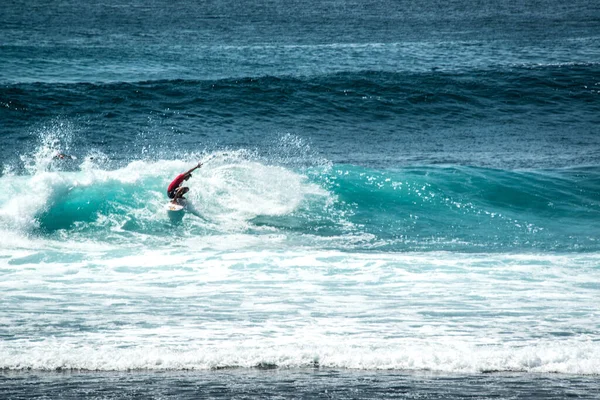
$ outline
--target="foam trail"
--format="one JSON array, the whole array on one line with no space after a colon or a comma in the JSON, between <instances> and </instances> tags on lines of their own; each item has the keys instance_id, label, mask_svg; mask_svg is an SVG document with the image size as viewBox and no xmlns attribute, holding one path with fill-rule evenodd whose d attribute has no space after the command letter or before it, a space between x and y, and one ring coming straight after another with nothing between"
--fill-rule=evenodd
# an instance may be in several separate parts
<instances>
[{"instance_id":1,"label":"foam trail","mask_svg":"<svg viewBox=\"0 0 600 400\"><path fill-rule=\"evenodd\" d=\"M6 304L2 319L12 339L0 343L0 368L52 370L58 368L94 370L249 368L259 365L369 369L429 370L451 372L517 371L598 374L600 346L593 340L595 326L600 323L593 304L597 291L600 255L507 255L435 253L393 254L365 254L333 251L269 250L259 239L242 251L236 237L196 237L161 248L140 247L127 251L118 245L99 247L94 243L79 245L53 243L51 248L12 252L2 259L3 280L0 286ZM19 323L23 309L36 318ZM210 240L221 242L218 251ZM45 340L29 340L41 336Z\"/></svg>"}]
</instances>

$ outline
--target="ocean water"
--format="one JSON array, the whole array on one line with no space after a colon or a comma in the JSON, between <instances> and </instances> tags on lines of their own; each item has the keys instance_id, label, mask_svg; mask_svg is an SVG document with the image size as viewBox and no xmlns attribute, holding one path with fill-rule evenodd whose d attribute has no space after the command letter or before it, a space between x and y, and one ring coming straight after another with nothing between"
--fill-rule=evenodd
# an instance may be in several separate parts
<instances>
[{"instance_id":1,"label":"ocean water","mask_svg":"<svg viewBox=\"0 0 600 400\"><path fill-rule=\"evenodd\" d=\"M490 2L390 1L177 1L107 1L96 4L8 0L0 16L0 398L493 398L500 399L599 398L600 392L600 5L587 1ZM204 164L187 183L190 208L180 223L171 222L165 210L168 182L200 161Z\"/></svg>"}]
</instances>

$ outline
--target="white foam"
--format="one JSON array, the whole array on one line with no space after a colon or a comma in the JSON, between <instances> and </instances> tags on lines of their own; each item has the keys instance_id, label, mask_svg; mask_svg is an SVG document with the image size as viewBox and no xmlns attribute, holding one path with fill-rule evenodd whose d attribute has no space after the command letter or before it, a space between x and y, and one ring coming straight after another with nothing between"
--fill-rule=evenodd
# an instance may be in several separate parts
<instances>
[{"instance_id":1,"label":"white foam","mask_svg":"<svg viewBox=\"0 0 600 400\"><path fill-rule=\"evenodd\" d=\"M262 365L274 365L285 368L312 367L375 370L393 370L438 371L457 373L470 373L510 371L537 373L556 373L589 375L600 374L600 346L595 342L554 344L547 343L524 347L477 347L464 342L444 343L426 343L419 341L382 346L372 345L354 345L341 338L322 340L293 336L275 343L269 340L235 341L213 344L209 337L199 337L195 339L199 346L153 346L131 343L126 348L109 344L77 345L57 338L34 343L0 343L0 368L13 370L28 369L42 370L75 369L108 371L115 370L160 370L209 369L227 367L237 367L250 368Z\"/></svg>"},{"instance_id":2,"label":"white foam","mask_svg":"<svg viewBox=\"0 0 600 400\"><path fill-rule=\"evenodd\" d=\"M289 214L298 208L305 199L310 196L319 196L326 197L328 193L314 184L308 183L305 177L281 167L263 165L256 162L246 162L239 164L232 164L206 168L194 184L198 189L189 196L200 212L230 229L240 229L239 224L244 224L249 220L259 215L276 216Z\"/></svg>"},{"instance_id":3,"label":"white foam","mask_svg":"<svg viewBox=\"0 0 600 400\"><path fill-rule=\"evenodd\" d=\"M65 176L55 172L41 172L33 176L14 176L12 175L0 177L3 189L0 195L0 227L12 230L20 231L24 231L36 226L37 222L35 216L46 208L53 197L65 193L70 189L71 185L76 185L77 183L68 180Z\"/></svg>"},{"instance_id":4,"label":"white foam","mask_svg":"<svg viewBox=\"0 0 600 400\"><path fill-rule=\"evenodd\" d=\"M0 262L3 309L0 316L11 340L0 341L0 368L121 370L134 369L201 369L232 366L253 367L261 363L289 367L319 366L334 368L431 370L453 372L511 371L600 374L600 343L594 340L600 317L596 307L597 289L587 283L600 281L600 254L559 255L422 253L388 254L307 250L225 249L197 248L195 240L190 239L162 248L136 247L125 253L118 245L94 251L53 242L52 249L74 257L68 262L43 257L43 263L30 257L44 254L44 249L26 249L1 254Z\"/></svg>"}]
</instances>

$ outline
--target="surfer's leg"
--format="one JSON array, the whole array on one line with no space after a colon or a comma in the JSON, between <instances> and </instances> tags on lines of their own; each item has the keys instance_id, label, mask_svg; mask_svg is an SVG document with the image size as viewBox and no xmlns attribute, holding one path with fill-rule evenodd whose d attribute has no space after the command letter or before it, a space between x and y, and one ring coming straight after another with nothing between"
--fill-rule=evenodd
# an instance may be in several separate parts
<instances>
[{"instance_id":1,"label":"surfer's leg","mask_svg":"<svg viewBox=\"0 0 600 400\"><path fill-rule=\"evenodd\" d=\"M176 204L178 199L180 196L180 189L182 188L176 188L178 189L174 190L173 195L171 198L171 203Z\"/></svg>"},{"instance_id":2,"label":"surfer's leg","mask_svg":"<svg viewBox=\"0 0 600 400\"><path fill-rule=\"evenodd\" d=\"M180 193L180 198L185 199L183 196L185 194L190 191L188 187L183 187Z\"/></svg>"},{"instance_id":3,"label":"surfer's leg","mask_svg":"<svg viewBox=\"0 0 600 400\"><path fill-rule=\"evenodd\" d=\"M176 190L175 195L172 201L172 203L176 203L179 198L180 198L184 199L183 195L189 191L189 188L187 187L181 187Z\"/></svg>"}]
</instances>

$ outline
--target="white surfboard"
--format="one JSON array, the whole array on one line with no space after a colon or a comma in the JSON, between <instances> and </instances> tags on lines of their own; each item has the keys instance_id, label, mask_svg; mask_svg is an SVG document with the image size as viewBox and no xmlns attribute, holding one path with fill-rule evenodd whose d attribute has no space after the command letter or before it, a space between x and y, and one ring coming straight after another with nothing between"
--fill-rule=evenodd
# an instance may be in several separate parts
<instances>
[{"instance_id":1,"label":"white surfboard","mask_svg":"<svg viewBox=\"0 0 600 400\"><path fill-rule=\"evenodd\" d=\"M185 213L184 211L185 207L185 203L180 202L176 203L169 202L165 207L168 216L172 223L176 223L181 222Z\"/></svg>"},{"instance_id":2,"label":"white surfboard","mask_svg":"<svg viewBox=\"0 0 600 400\"><path fill-rule=\"evenodd\" d=\"M179 212L184 210L184 206L180 204L176 204L169 202L165 207L167 211L174 212Z\"/></svg>"}]
</instances>

